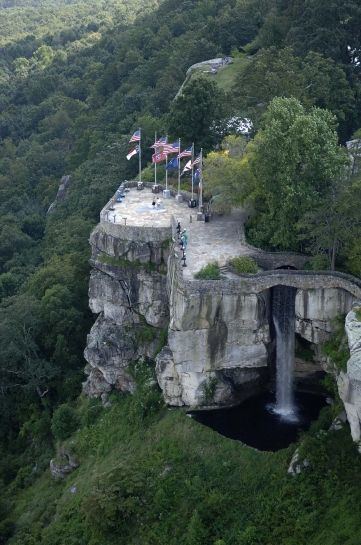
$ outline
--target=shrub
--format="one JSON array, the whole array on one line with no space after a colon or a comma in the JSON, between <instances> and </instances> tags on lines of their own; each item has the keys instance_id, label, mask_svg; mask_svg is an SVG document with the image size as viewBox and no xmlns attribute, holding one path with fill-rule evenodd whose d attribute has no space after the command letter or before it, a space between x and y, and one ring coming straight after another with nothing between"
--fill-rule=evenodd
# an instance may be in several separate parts
<instances>
[{"instance_id":1,"label":"shrub","mask_svg":"<svg viewBox=\"0 0 361 545\"><path fill-rule=\"evenodd\" d=\"M347 338L344 327L345 316L338 316L334 321L334 330L331 337L323 346L323 352L332 362L335 366L338 371L346 371L347 367L347 362L350 356L349 348L348 347Z\"/></svg>"},{"instance_id":2,"label":"shrub","mask_svg":"<svg viewBox=\"0 0 361 545\"><path fill-rule=\"evenodd\" d=\"M305 263L304 268L306 270L329 270L330 267L329 260L326 255L316 255L312 257Z\"/></svg>"},{"instance_id":3,"label":"shrub","mask_svg":"<svg viewBox=\"0 0 361 545\"><path fill-rule=\"evenodd\" d=\"M193 276L197 279L201 279L216 280L220 279L220 270L219 266L217 262L212 262L203 267L200 271L199 271Z\"/></svg>"},{"instance_id":4,"label":"shrub","mask_svg":"<svg viewBox=\"0 0 361 545\"><path fill-rule=\"evenodd\" d=\"M253 258L246 256L241 256L233 258L229 262L229 263L236 273L241 274L243 273L254 274L258 272L258 268L257 264Z\"/></svg>"},{"instance_id":5,"label":"shrub","mask_svg":"<svg viewBox=\"0 0 361 545\"><path fill-rule=\"evenodd\" d=\"M53 434L56 439L62 441L69 437L78 427L80 423L78 416L73 408L66 404L63 404L57 408L53 415L52 419L51 428Z\"/></svg>"}]
</instances>

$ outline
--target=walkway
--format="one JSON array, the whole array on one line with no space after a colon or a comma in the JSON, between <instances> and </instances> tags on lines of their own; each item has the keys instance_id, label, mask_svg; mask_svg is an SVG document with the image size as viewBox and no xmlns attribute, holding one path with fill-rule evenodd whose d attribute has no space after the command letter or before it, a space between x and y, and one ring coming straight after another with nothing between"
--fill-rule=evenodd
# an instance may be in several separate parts
<instances>
[{"instance_id":1,"label":"walkway","mask_svg":"<svg viewBox=\"0 0 361 545\"><path fill-rule=\"evenodd\" d=\"M139 191L132 187L127 193L122 203L114 203L102 210L102 215L107 222L117 225L156 227L154 228L169 227L173 218L181 223L182 229L186 228L188 232L187 265L183 270L185 279L192 279L197 272L210 262L217 261L220 267L224 267L231 258L246 255L256 259L264 268L272 269L282 265L292 254L274 254L260 250L245 243L244 228L245 213L240 210L235 210L231 214L222 216L214 215L208 223L197 221L197 209L190 209L185 201L180 203L173 198L164 199L162 194L154 195L148 187ZM152 201L159 196L161 200L160 206L152 207ZM226 272L227 276L233 276L230 272ZM301 256L302 261L307 259Z\"/></svg>"}]
</instances>

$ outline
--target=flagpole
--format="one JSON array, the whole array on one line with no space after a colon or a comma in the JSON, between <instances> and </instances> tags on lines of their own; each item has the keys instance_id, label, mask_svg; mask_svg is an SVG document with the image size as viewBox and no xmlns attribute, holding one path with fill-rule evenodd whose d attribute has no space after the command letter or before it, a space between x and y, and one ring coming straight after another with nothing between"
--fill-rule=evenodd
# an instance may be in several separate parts
<instances>
[{"instance_id":1,"label":"flagpole","mask_svg":"<svg viewBox=\"0 0 361 545\"><path fill-rule=\"evenodd\" d=\"M168 156L166 153L165 168L166 182L166 186L165 188L167 191L168 187L168 172L167 168L168 164ZM166 135L166 143L168 143L168 135Z\"/></svg>"},{"instance_id":2,"label":"flagpole","mask_svg":"<svg viewBox=\"0 0 361 545\"><path fill-rule=\"evenodd\" d=\"M199 209L200 213L202 211L201 209L203 205L203 150L201 147L200 156L200 163L199 167L200 171L199 188Z\"/></svg>"},{"instance_id":3,"label":"flagpole","mask_svg":"<svg viewBox=\"0 0 361 545\"><path fill-rule=\"evenodd\" d=\"M194 141L192 144L192 154L191 159L192 163L191 180L191 200L195 199L194 198L194 168L193 164L194 160Z\"/></svg>"},{"instance_id":4,"label":"flagpole","mask_svg":"<svg viewBox=\"0 0 361 545\"><path fill-rule=\"evenodd\" d=\"M142 180L142 173L141 175L142 167L141 149L141 128L139 128L139 137L140 135L139 144L139 182L143 181Z\"/></svg>"},{"instance_id":5,"label":"flagpole","mask_svg":"<svg viewBox=\"0 0 361 545\"><path fill-rule=\"evenodd\" d=\"M178 158L178 197L180 194L180 178L181 174L180 167L180 158ZM178 145L179 149L178 154L179 156L181 152L181 140L179 137Z\"/></svg>"},{"instance_id":6,"label":"flagpole","mask_svg":"<svg viewBox=\"0 0 361 545\"><path fill-rule=\"evenodd\" d=\"M157 183L157 162L155 161L154 165L155 171L154 169L154 174L155 178L154 179L154 184L156 187ZM155 132L155 138L154 142L156 145L157 139L157 132ZM156 147L154 147L154 148L154 152L156 155L157 151Z\"/></svg>"}]
</instances>

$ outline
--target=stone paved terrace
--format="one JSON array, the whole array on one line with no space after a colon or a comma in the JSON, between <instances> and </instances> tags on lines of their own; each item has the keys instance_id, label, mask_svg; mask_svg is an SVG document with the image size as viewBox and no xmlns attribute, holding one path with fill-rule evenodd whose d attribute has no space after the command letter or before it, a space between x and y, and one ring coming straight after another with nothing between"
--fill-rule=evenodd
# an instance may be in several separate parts
<instances>
[{"instance_id":1,"label":"stone paved terrace","mask_svg":"<svg viewBox=\"0 0 361 545\"><path fill-rule=\"evenodd\" d=\"M165 200L160 193L161 209L153 208L152 201L154 196L149 188L139 191L131 187L122 203L113 203L107 214L108 221L117 225L157 227L170 227L172 217L181 222L182 228L187 228L189 240L187 251L187 267L183 269L184 277L188 279L193 278L194 274L211 261L217 261L221 267L231 258L240 255L253 255L253 249L244 244L243 225L243 213L238 211L226 216L213 216L210 222L197 221L197 209L190 209L186 202L177 202L174 197Z\"/></svg>"},{"instance_id":2,"label":"stone paved terrace","mask_svg":"<svg viewBox=\"0 0 361 545\"><path fill-rule=\"evenodd\" d=\"M173 197L169 199L164 199L162 194L157 195L153 195L150 189L146 188L139 191L131 187L122 203L114 203L110 206L115 210L108 209L108 221L120 225L134 226L159 227L169 227L173 216L180 219L181 222L189 221L189 209L186 203L178 203ZM153 197L157 198L158 196L161 200L161 206L159 209L152 206Z\"/></svg>"},{"instance_id":3,"label":"stone paved terrace","mask_svg":"<svg viewBox=\"0 0 361 545\"><path fill-rule=\"evenodd\" d=\"M251 246L245 241L244 230L245 213L239 210L225 216L213 215L210 222L197 221L197 209L190 209L186 201L179 203L173 196L169 199L164 199L162 194L153 195L149 186L139 191L133 187L131 187L122 203L116 203L113 198L104 208L101 213L101 220L116 230L116 226L139 227L155 228L160 230L170 228L173 218L181 223L182 228L187 228L189 240L187 251L187 266L183 270L184 278L188 280L193 278L195 273L212 261L217 261L222 268L230 258L237 256L246 255L253 257L262 268L267 270L275 269L284 265L290 265L297 269L302 269L307 257L289 253L278 253L266 252ZM159 209L152 206L153 197L159 196L161 200L161 205ZM234 276L228 271L226 276L231 277Z\"/></svg>"}]
</instances>

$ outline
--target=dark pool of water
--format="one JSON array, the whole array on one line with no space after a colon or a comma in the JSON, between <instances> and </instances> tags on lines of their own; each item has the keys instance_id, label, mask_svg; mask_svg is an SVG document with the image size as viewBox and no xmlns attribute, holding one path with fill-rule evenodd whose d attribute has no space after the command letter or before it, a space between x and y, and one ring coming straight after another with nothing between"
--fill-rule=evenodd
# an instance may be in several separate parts
<instances>
[{"instance_id":1,"label":"dark pool of water","mask_svg":"<svg viewBox=\"0 0 361 545\"><path fill-rule=\"evenodd\" d=\"M312 421L316 420L322 407L326 406L325 397L307 393L298 392L295 396L297 411L297 419L287 420L272 412L271 408L274 401L273 393L265 393L251 398L236 407L204 411L196 411L189 413L198 422L210 427L226 437L240 441L259 450L266 451L276 451L286 447L297 440L301 430L307 430Z\"/></svg>"}]
</instances>

